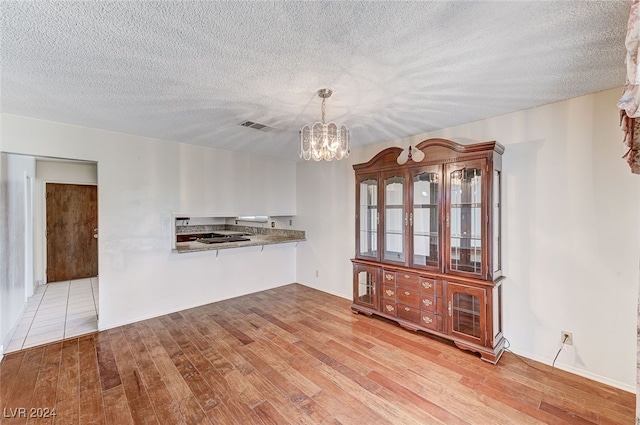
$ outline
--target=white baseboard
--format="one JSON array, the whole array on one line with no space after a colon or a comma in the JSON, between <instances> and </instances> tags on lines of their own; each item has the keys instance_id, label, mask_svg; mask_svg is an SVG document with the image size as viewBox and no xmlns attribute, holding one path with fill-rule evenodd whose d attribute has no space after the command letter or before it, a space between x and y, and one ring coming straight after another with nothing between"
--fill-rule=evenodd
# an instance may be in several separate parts
<instances>
[{"instance_id":1,"label":"white baseboard","mask_svg":"<svg viewBox=\"0 0 640 425\"><path fill-rule=\"evenodd\" d=\"M17 317L17 319L8 332L0 342L0 347L3 347L0 350L0 354L4 355L4 347L8 347L10 342L11 341L16 330L21 321L24 314L26 310L27 303L25 302L20 312Z\"/></svg>"},{"instance_id":2,"label":"white baseboard","mask_svg":"<svg viewBox=\"0 0 640 425\"><path fill-rule=\"evenodd\" d=\"M555 368L592 380L635 394L636 392L636 387L627 383L614 380L570 365L564 364L556 361ZM545 358L517 352L511 348L509 350L522 357L537 361L544 364L551 366L554 361L550 358Z\"/></svg>"}]
</instances>

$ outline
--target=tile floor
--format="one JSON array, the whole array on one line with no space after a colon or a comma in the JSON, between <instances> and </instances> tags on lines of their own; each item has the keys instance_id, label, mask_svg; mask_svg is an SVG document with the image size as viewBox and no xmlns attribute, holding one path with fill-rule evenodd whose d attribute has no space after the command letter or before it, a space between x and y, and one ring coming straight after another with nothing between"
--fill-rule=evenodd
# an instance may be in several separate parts
<instances>
[{"instance_id":1,"label":"tile floor","mask_svg":"<svg viewBox=\"0 0 640 425\"><path fill-rule=\"evenodd\" d=\"M5 352L10 352L67 338L97 331L98 305L98 277L62 282L57 282L39 286L33 296L29 298L25 312Z\"/></svg>"}]
</instances>

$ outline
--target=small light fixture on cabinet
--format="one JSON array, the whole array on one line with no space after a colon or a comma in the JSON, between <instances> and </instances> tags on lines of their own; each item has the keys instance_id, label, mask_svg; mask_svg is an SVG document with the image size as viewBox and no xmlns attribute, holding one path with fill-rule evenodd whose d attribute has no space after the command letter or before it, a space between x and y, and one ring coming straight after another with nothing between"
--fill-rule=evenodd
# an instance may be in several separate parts
<instances>
[{"instance_id":1,"label":"small light fixture on cabinet","mask_svg":"<svg viewBox=\"0 0 640 425\"><path fill-rule=\"evenodd\" d=\"M403 150L400 154L397 159L397 164L401 165L405 164L409 159L415 162L420 162L424 159L425 155L421 150L412 148L412 146L407 147L409 148Z\"/></svg>"},{"instance_id":2,"label":"small light fixture on cabinet","mask_svg":"<svg viewBox=\"0 0 640 425\"><path fill-rule=\"evenodd\" d=\"M349 131L343 124L339 129L337 124L333 122L325 124L325 102L332 94L332 90L324 88L317 91L318 96L322 98L321 117L321 122L315 122L311 126L305 125L300 131L300 159L318 161L323 160L330 161L334 159L340 160L349 156L349 148L350 136Z\"/></svg>"}]
</instances>

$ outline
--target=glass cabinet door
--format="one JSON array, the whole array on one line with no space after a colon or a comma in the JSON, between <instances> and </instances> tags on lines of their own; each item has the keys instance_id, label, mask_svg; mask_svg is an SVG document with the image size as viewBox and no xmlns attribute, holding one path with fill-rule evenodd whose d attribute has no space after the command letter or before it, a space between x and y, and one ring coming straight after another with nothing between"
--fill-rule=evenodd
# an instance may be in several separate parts
<instances>
[{"instance_id":1,"label":"glass cabinet door","mask_svg":"<svg viewBox=\"0 0 640 425\"><path fill-rule=\"evenodd\" d=\"M356 215L357 219L358 234L357 251L356 256L360 258L378 259L378 219L379 215L378 208L378 182L377 177L373 176L359 180L357 188L358 210Z\"/></svg>"},{"instance_id":2,"label":"glass cabinet door","mask_svg":"<svg viewBox=\"0 0 640 425\"><path fill-rule=\"evenodd\" d=\"M441 167L423 167L411 171L413 207L410 216L410 223L412 231L412 265L435 268L439 268L440 238L439 227L439 209L441 178Z\"/></svg>"},{"instance_id":3,"label":"glass cabinet door","mask_svg":"<svg viewBox=\"0 0 640 425\"><path fill-rule=\"evenodd\" d=\"M404 200L405 198L405 177L401 175L384 176L384 249L383 260L402 263L405 263L405 230L408 223L408 216L406 216Z\"/></svg>"},{"instance_id":4,"label":"glass cabinet door","mask_svg":"<svg viewBox=\"0 0 640 425\"><path fill-rule=\"evenodd\" d=\"M483 311L485 294L483 289L447 282L448 303L448 307L450 334L455 335L476 343L484 344L485 336L482 331L486 329L485 324L485 312Z\"/></svg>"},{"instance_id":5,"label":"glass cabinet door","mask_svg":"<svg viewBox=\"0 0 640 425\"><path fill-rule=\"evenodd\" d=\"M377 310L378 305L376 284L378 271L378 268L361 265L354 265L354 303Z\"/></svg>"},{"instance_id":6,"label":"glass cabinet door","mask_svg":"<svg viewBox=\"0 0 640 425\"><path fill-rule=\"evenodd\" d=\"M483 172L482 161L476 161L458 164L452 164L447 168L449 183L449 201L446 222L449 237L448 270L455 272L461 272L479 275L483 274L483 248L482 243L483 233L482 208L483 196Z\"/></svg>"}]
</instances>

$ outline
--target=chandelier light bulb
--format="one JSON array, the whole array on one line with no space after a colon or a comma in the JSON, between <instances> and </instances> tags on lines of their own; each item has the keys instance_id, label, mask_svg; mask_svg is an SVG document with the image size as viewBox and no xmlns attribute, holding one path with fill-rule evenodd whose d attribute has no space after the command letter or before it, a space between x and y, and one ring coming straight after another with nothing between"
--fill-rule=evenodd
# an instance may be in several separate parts
<instances>
[{"instance_id":1,"label":"chandelier light bulb","mask_svg":"<svg viewBox=\"0 0 640 425\"><path fill-rule=\"evenodd\" d=\"M396 161L399 165L403 165L409 160L416 162L420 162L424 159L425 155L422 151L409 145L408 149L403 149Z\"/></svg>"}]
</instances>

